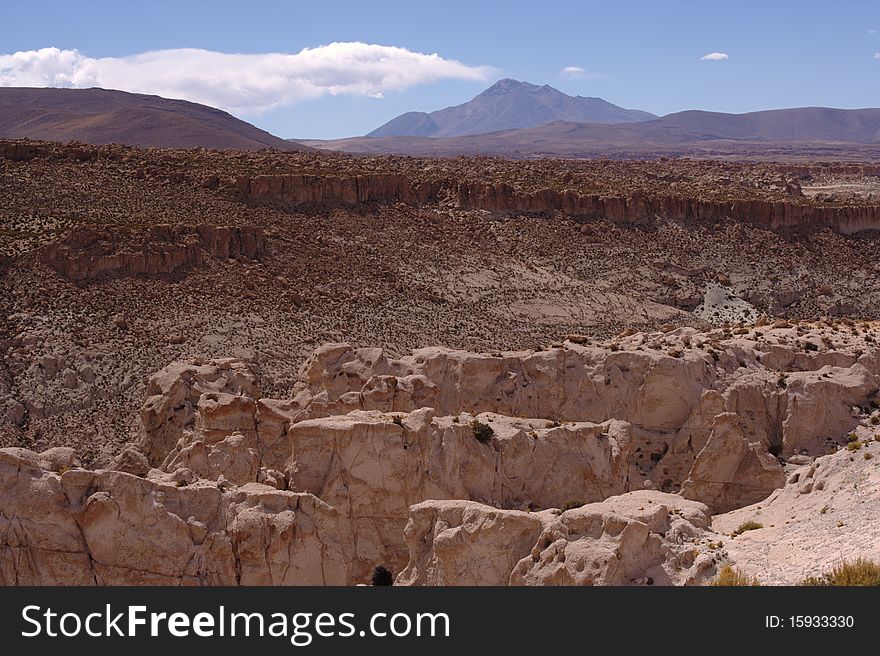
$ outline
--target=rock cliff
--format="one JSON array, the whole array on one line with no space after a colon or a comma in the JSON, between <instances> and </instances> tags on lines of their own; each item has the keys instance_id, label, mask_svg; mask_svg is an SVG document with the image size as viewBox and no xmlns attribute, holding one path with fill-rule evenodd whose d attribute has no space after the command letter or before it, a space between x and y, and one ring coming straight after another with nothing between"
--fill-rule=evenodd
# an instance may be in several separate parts
<instances>
[{"instance_id":1,"label":"rock cliff","mask_svg":"<svg viewBox=\"0 0 880 656\"><path fill-rule=\"evenodd\" d=\"M70 280L80 282L106 275L140 275L153 276L170 274L182 268L201 265L204 257L256 260L265 252L265 240L261 229L254 227L184 226L155 225L146 231L137 231L124 227L115 229L82 227L73 229L61 240L42 247L39 252L39 258Z\"/></svg>"},{"instance_id":2,"label":"rock cliff","mask_svg":"<svg viewBox=\"0 0 880 656\"><path fill-rule=\"evenodd\" d=\"M430 347L400 358L343 344L323 345L306 361L290 399L263 398L259 368L238 359L172 364L151 377L140 415L141 436L104 470L82 470L71 448L37 454L23 449L3 449L0 476L0 575L6 583L349 584L367 580L375 565L389 566L403 584L690 584L707 580L730 555L718 546L724 537L709 518L762 501L786 486L786 468L852 442L850 435L870 429L880 373L880 353L860 336L838 334L833 342L825 325L755 326L736 336L685 329L622 336L608 344L587 344L582 336L545 351L481 354Z\"/></svg>"},{"instance_id":3,"label":"rock cliff","mask_svg":"<svg viewBox=\"0 0 880 656\"><path fill-rule=\"evenodd\" d=\"M233 187L245 198L252 201L281 203L295 207L309 205L355 205L363 203L427 205L441 203L465 209L515 213L537 213L560 212L567 215L588 218L602 218L618 222L651 223L658 219L700 222L731 220L750 223L772 229L786 228L831 229L846 235L880 228L880 207L875 205L827 206L796 201L745 199L722 201L677 195L663 195L638 192L625 196L584 195L577 192L546 189L524 192L504 183L485 184L444 179L414 181L401 174L374 174L347 177L306 175L267 175L237 178Z\"/></svg>"}]
</instances>

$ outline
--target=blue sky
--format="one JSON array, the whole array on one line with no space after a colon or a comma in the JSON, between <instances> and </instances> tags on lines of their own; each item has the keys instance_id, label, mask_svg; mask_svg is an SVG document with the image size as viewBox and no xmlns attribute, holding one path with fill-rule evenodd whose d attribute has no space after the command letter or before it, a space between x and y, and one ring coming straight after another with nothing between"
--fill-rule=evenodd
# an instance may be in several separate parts
<instances>
[{"instance_id":1,"label":"blue sky","mask_svg":"<svg viewBox=\"0 0 880 656\"><path fill-rule=\"evenodd\" d=\"M431 3L386 1L265 2L261 0L114 2L6 2L0 27L0 84L86 86L97 80L106 86L138 85L136 89L209 100L280 136L326 138L363 134L406 110L429 111L465 101L502 76L554 86L568 93L601 97L617 104L663 114L691 108L730 112L812 105L850 108L880 106L880 1L686 1L576 2L489 2L445 0ZM285 64L284 75L311 76L306 82L289 85L263 60L221 58L184 51L147 61L124 59L143 52L187 48L222 53L295 53L337 42L359 42L369 47L317 50L319 63L306 63L302 57ZM28 59L2 57L50 47L61 50ZM707 61L700 58L711 52L727 53L727 60ZM203 75L197 83L182 73L189 66ZM564 67L584 68L584 75L561 74ZM393 46L406 50L390 53L375 46ZM273 78L252 89L261 75ZM437 52L442 61L420 57ZM75 62L63 51L79 51Z\"/></svg>"}]
</instances>

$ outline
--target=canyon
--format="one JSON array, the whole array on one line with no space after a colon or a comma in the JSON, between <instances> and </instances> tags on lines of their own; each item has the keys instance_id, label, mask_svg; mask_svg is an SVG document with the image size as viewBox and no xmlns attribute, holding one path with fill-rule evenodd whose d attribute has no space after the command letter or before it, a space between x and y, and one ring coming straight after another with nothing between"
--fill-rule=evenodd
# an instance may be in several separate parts
<instances>
[{"instance_id":1,"label":"canyon","mask_svg":"<svg viewBox=\"0 0 880 656\"><path fill-rule=\"evenodd\" d=\"M0 141L0 280L0 584L347 585L368 583L375 566L387 567L398 585L694 585L710 583L728 563L769 584L794 584L826 570L840 558L877 558L880 356L876 318L879 185L876 164L846 162L596 161L357 156L312 152L226 152L16 141Z\"/></svg>"}]
</instances>

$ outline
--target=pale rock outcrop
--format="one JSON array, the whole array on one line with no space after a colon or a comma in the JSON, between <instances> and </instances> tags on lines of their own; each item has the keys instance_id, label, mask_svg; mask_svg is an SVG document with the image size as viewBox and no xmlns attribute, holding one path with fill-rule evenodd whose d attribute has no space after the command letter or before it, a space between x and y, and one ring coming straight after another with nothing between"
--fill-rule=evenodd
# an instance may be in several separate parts
<instances>
[{"instance_id":1,"label":"pale rock outcrop","mask_svg":"<svg viewBox=\"0 0 880 656\"><path fill-rule=\"evenodd\" d=\"M188 444L174 454L173 458L162 466L164 470L171 473L184 467L192 471L200 478L211 480L219 480L221 476L226 480L236 485L241 485L258 480L259 460L256 450L252 447L253 437L249 439L237 431L218 442L210 443L200 439Z\"/></svg>"},{"instance_id":2,"label":"pale rock outcrop","mask_svg":"<svg viewBox=\"0 0 880 656\"><path fill-rule=\"evenodd\" d=\"M577 423L553 427L545 420L529 420L482 414L474 418L494 431L491 440L485 444L476 439L469 415L435 418L430 408L400 416L371 411L298 422L289 431L291 457L286 469L291 490L310 492L339 509L341 515L350 522L355 562L366 574L378 561L399 570L407 560L402 535L412 505L427 499L470 499L502 508L557 507L572 499L596 501L627 489L630 473L630 454L638 438L631 435L632 427L620 421L601 424Z\"/></svg>"},{"instance_id":3,"label":"pale rock outcrop","mask_svg":"<svg viewBox=\"0 0 880 656\"><path fill-rule=\"evenodd\" d=\"M768 453L760 442L748 442L739 426L737 415L733 413L721 413L715 417L708 441L699 452L693 466L681 488L681 495L689 499L699 500L706 504L715 512L723 512L764 499L772 492L784 484L785 476L779 460Z\"/></svg>"},{"instance_id":4,"label":"pale rock outcrop","mask_svg":"<svg viewBox=\"0 0 880 656\"><path fill-rule=\"evenodd\" d=\"M397 585L507 585L512 571L521 557L530 551L544 529L555 517L552 510L536 513L513 510L503 510L468 501L441 501L431 500L412 506L404 533L409 551L409 562L396 580Z\"/></svg>"},{"instance_id":5,"label":"pale rock outcrop","mask_svg":"<svg viewBox=\"0 0 880 656\"><path fill-rule=\"evenodd\" d=\"M428 501L413 507L406 533L411 558L397 582L404 585L508 584L515 585L646 585L695 584L712 578L723 556L709 527L710 519L707 506L657 491L642 491L609 498L605 501L562 512L523 513L459 501Z\"/></svg>"},{"instance_id":6,"label":"pale rock outcrop","mask_svg":"<svg viewBox=\"0 0 880 656\"><path fill-rule=\"evenodd\" d=\"M761 327L706 332L671 326L653 334L627 332L611 342L594 344L579 336L544 351L481 354L431 347L397 359L379 349L333 344L318 348L303 366L289 399L262 398L259 366L237 358L169 364L149 379L138 441L122 450L106 470L83 471L72 449L4 451L0 497L4 580L83 583L362 582L376 565L388 566L403 582L626 583L694 583L714 572L693 544L716 544L700 517L757 503L785 484L785 469L843 444L851 431L867 425L876 399L880 363L874 346L854 332L827 329L826 324L763 323ZM63 370L60 363L47 358L44 371ZM717 547L709 547L712 562L727 556ZM557 516L552 509L588 504Z\"/></svg>"},{"instance_id":7,"label":"pale rock outcrop","mask_svg":"<svg viewBox=\"0 0 880 656\"><path fill-rule=\"evenodd\" d=\"M252 365L237 359L221 359L197 364L173 363L149 378L145 394L146 398L140 410L141 427L138 444L152 465L156 466L162 463L184 435L194 431L197 412L203 395L208 395L201 407L204 412L217 416L202 419L202 425L211 438L224 437L223 427L229 427L230 434L241 426L246 429L253 426L253 399L260 396L258 374ZM243 415L230 421L229 413L240 409ZM229 397L248 397L251 401L234 399Z\"/></svg>"},{"instance_id":8,"label":"pale rock outcrop","mask_svg":"<svg viewBox=\"0 0 880 656\"><path fill-rule=\"evenodd\" d=\"M713 553L715 535L709 531L710 515L706 505L684 500L680 496L651 491L641 491L619 496L562 513L542 534L532 551L519 562L511 574L510 583L514 585L630 585L634 584L667 585L671 584L686 585L704 582L714 574L721 555Z\"/></svg>"},{"instance_id":9,"label":"pale rock outcrop","mask_svg":"<svg viewBox=\"0 0 880 656\"><path fill-rule=\"evenodd\" d=\"M176 483L165 474L142 478L121 472L72 469L59 474L42 469L37 461L5 448L0 453L0 584L37 585L64 584L161 585L295 585L344 584L349 582L347 548L338 529L338 512L310 494L280 491L255 483L223 491L213 482Z\"/></svg>"},{"instance_id":10,"label":"pale rock outcrop","mask_svg":"<svg viewBox=\"0 0 880 656\"><path fill-rule=\"evenodd\" d=\"M762 528L746 531L735 537L723 536L727 556L736 566L766 585L796 585L809 576L819 576L843 562L864 558L880 563L880 442L874 439L875 432L863 426L856 431L858 448L842 450L789 468L787 484L759 502L712 518L713 531L730 535L746 522L758 523Z\"/></svg>"},{"instance_id":11,"label":"pale rock outcrop","mask_svg":"<svg viewBox=\"0 0 880 656\"><path fill-rule=\"evenodd\" d=\"M149 462L146 457L136 446L129 444L124 447L116 457L108 464L107 469L131 474L141 477L146 477L151 468Z\"/></svg>"},{"instance_id":12,"label":"pale rock outcrop","mask_svg":"<svg viewBox=\"0 0 880 656\"><path fill-rule=\"evenodd\" d=\"M152 389L168 389L174 404L152 395L144 406L157 427L164 471L190 470L193 476L239 484L254 479L274 487L314 494L340 510L342 530L353 546L352 563L358 577L366 577L373 565L384 564L399 572L408 558L402 536L411 505L430 499L472 500L504 509L550 509L573 501L589 503L645 488L678 493L722 512L760 500L785 483L783 469L773 453L818 452L841 440L858 418L856 410L876 391L876 359L843 351L807 351L787 341L812 338L788 325L771 328L767 341L742 338L719 344L720 333L704 335L690 329L667 329L661 337L636 334L621 338L617 349L571 343L538 352L510 352L492 356L431 347L395 360L377 348L355 349L343 343L319 347L302 368L292 399L265 399L236 379L257 380L247 363L215 362L188 369L175 364L156 375ZM474 419L492 428L493 438L481 445L469 423ZM779 371L783 367L799 367L801 371Z\"/></svg>"}]
</instances>

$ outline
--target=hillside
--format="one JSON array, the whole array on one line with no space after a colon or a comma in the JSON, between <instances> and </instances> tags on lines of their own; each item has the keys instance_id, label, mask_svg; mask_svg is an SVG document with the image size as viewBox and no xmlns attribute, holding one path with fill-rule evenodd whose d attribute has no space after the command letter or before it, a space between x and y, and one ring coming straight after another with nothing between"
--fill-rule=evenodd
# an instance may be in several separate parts
<instances>
[{"instance_id":1,"label":"hillside","mask_svg":"<svg viewBox=\"0 0 880 656\"><path fill-rule=\"evenodd\" d=\"M0 138L24 138L65 142L77 141L96 145L114 143L143 147L201 148L248 150L271 148L282 150L304 150L304 146L284 140L215 108L185 101L104 89L22 88L0 88Z\"/></svg>"}]
</instances>

